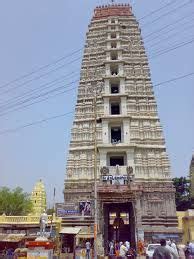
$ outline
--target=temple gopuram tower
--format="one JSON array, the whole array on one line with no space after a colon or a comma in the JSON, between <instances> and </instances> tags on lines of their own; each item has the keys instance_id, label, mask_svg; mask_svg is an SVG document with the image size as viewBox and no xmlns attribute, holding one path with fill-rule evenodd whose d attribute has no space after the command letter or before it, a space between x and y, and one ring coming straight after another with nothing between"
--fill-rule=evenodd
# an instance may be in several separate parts
<instances>
[{"instance_id":1,"label":"temple gopuram tower","mask_svg":"<svg viewBox=\"0 0 194 259\"><path fill-rule=\"evenodd\" d=\"M108 240L124 241L129 240L133 246L138 239L143 239L149 242L163 237L178 238L177 220L175 202L175 192L171 179L170 166L159 118L150 75L150 71L139 25L128 4L113 4L109 5L96 7L86 35L86 42L84 51L74 120L71 133L71 138L67 163L64 196L66 208L74 208L75 215L71 215L72 219L71 225L92 225L94 221L94 168L96 163L97 169L98 234L99 249L106 251ZM82 215L80 222L75 221L76 213ZM64 216L63 223L64 227L66 221Z\"/></svg>"},{"instance_id":2,"label":"temple gopuram tower","mask_svg":"<svg viewBox=\"0 0 194 259\"><path fill-rule=\"evenodd\" d=\"M41 215L41 212L42 214L45 209L46 211L46 194L45 187L42 181L43 180L39 180L35 185L31 194L31 199L33 206L33 214L37 215Z\"/></svg>"}]
</instances>

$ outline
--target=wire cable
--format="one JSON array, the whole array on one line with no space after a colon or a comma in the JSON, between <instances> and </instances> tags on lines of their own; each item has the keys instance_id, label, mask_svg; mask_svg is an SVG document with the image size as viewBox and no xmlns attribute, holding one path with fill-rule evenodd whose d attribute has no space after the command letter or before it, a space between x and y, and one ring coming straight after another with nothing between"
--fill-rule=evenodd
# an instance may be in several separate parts
<instances>
[{"instance_id":1,"label":"wire cable","mask_svg":"<svg viewBox=\"0 0 194 259\"><path fill-rule=\"evenodd\" d=\"M41 75L26 81L20 84L15 87L15 86L10 89L10 88L3 92L1 93L4 94L9 93L9 92L21 87L27 84L33 82L31 81L37 80L45 76L46 76L51 73L55 72L59 69L63 68L64 66L76 61L80 59L79 58L70 62L59 67ZM7 85L17 81L21 79L31 75L35 73L52 65L56 64L62 60L75 54L81 51L84 48L81 48L67 55L66 56L59 59L52 63L50 63L35 70L30 73L27 74L8 83L3 86L7 86ZM175 1L174 1L170 3L172 4L173 2L177 2ZM168 6L169 4L165 5ZM158 10L159 11L160 7ZM164 6L163 7L164 9ZM81 60L81 57L80 58Z\"/></svg>"},{"instance_id":2,"label":"wire cable","mask_svg":"<svg viewBox=\"0 0 194 259\"><path fill-rule=\"evenodd\" d=\"M161 51L159 51L155 53L150 56L151 59L167 53L171 51L175 50L181 47L183 47L194 42L194 38L186 42L182 42L181 44L175 45L171 48L168 48Z\"/></svg>"},{"instance_id":3,"label":"wire cable","mask_svg":"<svg viewBox=\"0 0 194 259\"><path fill-rule=\"evenodd\" d=\"M152 11L139 19L138 21L142 21L141 20L151 16L152 15L157 12L160 11L165 8L171 6L169 5L176 3L174 2L178 2L178 0L173 1L175 0L172 1L157 9Z\"/></svg>"},{"instance_id":4,"label":"wire cable","mask_svg":"<svg viewBox=\"0 0 194 259\"><path fill-rule=\"evenodd\" d=\"M70 112L50 117L48 117L41 119L41 120L26 124L12 129L8 129L6 130L0 131L0 135L3 135L8 133L12 133L21 129L28 127L45 122L46 121L53 120L51 119L62 117L67 115L71 113L74 113L74 111L72 111ZM193 74L194 76L194 72L192 72L187 74L174 78L158 83L154 85L153 86L153 87L157 87L162 85L167 84L171 82L174 82L180 80L184 78L191 77Z\"/></svg>"},{"instance_id":5,"label":"wire cable","mask_svg":"<svg viewBox=\"0 0 194 259\"><path fill-rule=\"evenodd\" d=\"M21 80L34 74L49 67L58 63L62 61L63 60L67 59L69 57L73 56L73 55L78 53L83 50L83 46L82 48L76 50L56 60L52 62L42 66L28 73L14 79L13 80L6 83L0 86L0 90L2 88L8 87L7 86Z\"/></svg>"},{"instance_id":6,"label":"wire cable","mask_svg":"<svg viewBox=\"0 0 194 259\"><path fill-rule=\"evenodd\" d=\"M190 0L185 3L167 12L163 14L157 18L149 22L142 25L143 26L147 26L156 22L162 18L170 14L175 12L181 8L184 8L182 7L189 5L187 4L191 4L191 1Z\"/></svg>"},{"instance_id":7,"label":"wire cable","mask_svg":"<svg viewBox=\"0 0 194 259\"><path fill-rule=\"evenodd\" d=\"M152 59L159 56L174 50L176 49L184 46L191 43L192 42L184 42L186 43L177 46L170 49L163 50L163 52L158 54L157 53L153 54L154 55L149 58ZM3 116L13 111L17 110L19 109L14 109L16 110L12 110L12 111L1 114L0 115L1 116Z\"/></svg>"},{"instance_id":8,"label":"wire cable","mask_svg":"<svg viewBox=\"0 0 194 259\"><path fill-rule=\"evenodd\" d=\"M48 75L61 69L68 65L69 65L79 60L81 60L81 57L79 57L75 59L56 68L52 70L50 70L50 71L40 75L29 80L24 82L25 83L20 84L16 86L14 86L11 88L10 88L3 92L1 92L1 94L5 94L13 90L15 90L35 80L37 80Z\"/></svg>"},{"instance_id":9,"label":"wire cable","mask_svg":"<svg viewBox=\"0 0 194 259\"><path fill-rule=\"evenodd\" d=\"M164 38L162 38L162 43L161 40L158 41L150 45L148 43L148 46L149 48L157 45L157 46L164 42L166 43L168 40L172 38L180 35L180 33L182 33L181 36L186 32L192 28L194 27L194 23L193 25L185 27L184 29L183 27L183 30L178 31L172 34L171 34Z\"/></svg>"},{"instance_id":10,"label":"wire cable","mask_svg":"<svg viewBox=\"0 0 194 259\"><path fill-rule=\"evenodd\" d=\"M27 108L35 104L44 102L45 101L51 98L55 97L62 96L62 94L69 92L73 90L77 89L77 87L74 87L69 89L58 93L47 97L37 101L33 102L29 104L27 104L23 106L13 109L10 111L5 112L0 114L0 117L4 116L10 113L12 113L16 111L22 110L22 111Z\"/></svg>"},{"instance_id":11,"label":"wire cable","mask_svg":"<svg viewBox=\"0 0 194 259\"><path fill-rule=\"evenodd\" d=\"M161 34L157 35L156 36L152 38L153 37L148 37L148 40L146 40L147 43L154 40L159 38L165 34L169 32L174 31L174 28L175 30L177 26L179 29L181 25L182 26L186 24L191 24L191 20L192 22L194 19L193 14L194 16L194 11L191 17L192 17L192 19L184 23L179 25L178 23L177 25L178 21L177 20L174 27L169 29L170 30L165 31ZM165 29L170 26L166 26L162 28ZM158 32L162 31L161 28ZM171 25L175 24L173 23L169 24ZM146 38L145 36L144 39Z\"/></svg>"},{"instance_id":12,"label":"wire cable","mask_svg":"<svg viewBox=\"0 0 194 259\"><path fill-rule=\"evenodd\" d=\"M24 104L32 100L39 99L37 98L43 97L56 91L58 91L64 89L64 86L61 86L56 88L55 88L48 91L44 93L39 94L32 97L30 97L26 99L22 100L24 101L19 101L18 103L10 105L10 106L2 110L8 110L6 109L10 110L8 109L13 108L16 106ZM73 84L78 82L78 80L74 80L76 81L73 81L69 83L66 85L65 86L66 87Z\"/></svg>"},{"instance_id":13,"label":"wire cable","mask_svg":"<svg viewBox=\"0 0 194 259\"><path fill-rule=\"evenodd\" d=\"M154 87L155 87L166 84L168 83L177 81L184 78L189 77L193 75L194 75L194 72L192 72L187 74L186 74L182 76L174 78L164 81L160 83L155 84Z\"/></svg>"},{"instance_id":14,"label":"wire cable","mask_svg":"<svg viewBox=\"0 0 194 259\"><path fill-rule=\"evenodd\" d=\"M11 133L15 132L24 128L30 127L35 125L44 123L51 120L63 117L69 115L73 113L73 111L70 112L61 114L50 117L47 117L37 121L35 121L31 123L26 124L15 128L6 130L4 131L0 131L0 135L4 135L6 133Z\"/></svg>"},{"instance_id":15,"label":"wire cable","mask_svg":"<svg viewBox=\"0 0 194 259\"><path fill-rule=\"evenodd\" d=\"M38 92L42 91L46 89L48 89L59 83L64 83L64 79L69 79L73 77L80 72L73 71L72 72L68 74L61 77L59 77L47 83L43 84L39 86L34 89L28 91L24 93L11 98L7 100L5 101L7 102L0 103L0 109L5 106L9 105L25 97L30 96L35 93Z\"/></svg>"},{"instance_id":16,"label":"wire cable","mask_svg":"<svg viewBox=\"0 0 194 259\"><path fill-rule=\"evenodd\" d=\"M165 49L160 51L160 53L157 52L152 54L152 56L150 56L150 59L152 59L156 57L164 54L170 52L168 51L172 51L176 49L184 46L193 42L193 40L188 42L182 42L184 43L173 46L170 48ZM8 107L8 109L13 108L15 108L15 106L21 105L27 102L32 100L43 96L48 94L49 93L58 90L56 91L61 90L62 87L58 87L58 88L52 90L48 92L42 94L37 97L37 96L34 97L15 104L10 107ZM1 114L4 115L8 113L6 113Z\"/></svg>"}]
</instances>

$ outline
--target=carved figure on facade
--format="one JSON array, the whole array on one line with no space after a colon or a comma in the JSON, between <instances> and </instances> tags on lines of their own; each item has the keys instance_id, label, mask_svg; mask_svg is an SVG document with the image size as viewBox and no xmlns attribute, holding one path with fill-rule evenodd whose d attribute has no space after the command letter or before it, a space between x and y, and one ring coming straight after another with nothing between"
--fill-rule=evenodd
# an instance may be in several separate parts
<instances>
[{"instance_id":1,"label":"carved figure on facade","mask_svg":"<svg viewBox=\"0 0 194 259\"><path fill-rule=\"evenodd\" d=\"M127 178L128 184L131 184L134 180L134 178L133 167L129 166L126 168L127 174Z\"/></svg>"},{"instance_id":2,"label":"carved figure on facade","mask_svg":"<svg viewBox=\"0 0 194 259\"><path fill-rule=\"evenodd\" d=\"M101 179L105 178L103 177L109 175L109 168L105 166L103 166L100 170L101 175Z\"/></svg>"}]
</instances>

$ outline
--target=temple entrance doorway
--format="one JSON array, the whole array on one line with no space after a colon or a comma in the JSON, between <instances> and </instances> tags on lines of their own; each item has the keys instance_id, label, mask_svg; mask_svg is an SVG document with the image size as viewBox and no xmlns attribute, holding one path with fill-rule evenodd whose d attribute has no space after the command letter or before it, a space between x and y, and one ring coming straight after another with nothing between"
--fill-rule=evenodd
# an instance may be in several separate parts
<instances>
[{"instance_id":1,"label":"temple entrance doorway","mask_svg":"<svg viewBox=\"0 0 194 259\"><path fill-rule=\"evenodd\" d=\"M131 245L131 246L135 247L135 218L133 209L132 202L129 202L125 203L105 203L104 206L104 246L107 254L108 252L108 245L110 241L119 242L123 241L121 242L129 241Z\"/></svg>"}]
</instances>

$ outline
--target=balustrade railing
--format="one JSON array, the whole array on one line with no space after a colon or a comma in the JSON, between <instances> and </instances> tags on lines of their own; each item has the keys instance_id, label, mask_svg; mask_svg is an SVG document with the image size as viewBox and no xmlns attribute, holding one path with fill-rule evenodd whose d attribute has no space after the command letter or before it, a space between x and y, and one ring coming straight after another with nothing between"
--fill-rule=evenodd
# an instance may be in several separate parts
<instances>
[{"instance_id":1,"label":"balustrade railing","mask_svg":"<svg viewBox=\"0 0 194 259\"><path fill-rule=\"evenodd\" d=\"M40 216L11 216L1 215L0 218L0 224L39 224L40 218ZM53 223L59 220L60 219L53 217L52 219L52 215L48 215L48 222L49 224L52 220Z\"/></svg>"}]
</instances>

